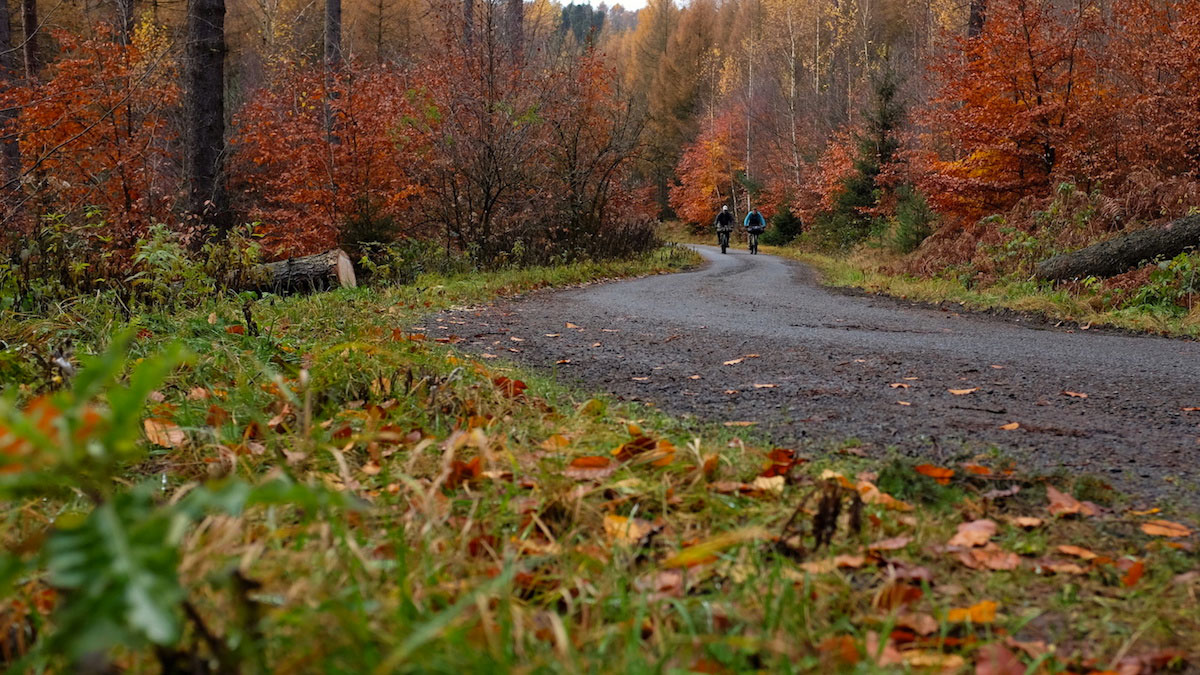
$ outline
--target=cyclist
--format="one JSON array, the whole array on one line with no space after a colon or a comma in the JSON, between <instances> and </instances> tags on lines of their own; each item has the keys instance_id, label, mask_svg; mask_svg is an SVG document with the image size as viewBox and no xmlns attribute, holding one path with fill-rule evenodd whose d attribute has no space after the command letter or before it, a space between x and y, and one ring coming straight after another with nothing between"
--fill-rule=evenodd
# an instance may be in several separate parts
<instances>
[{"instance_id":1,"label":"cyclist","mask_svg":"<svg viewBox=\"0 0 1200 675\"><path fill-rule=\"evenodd\" d=\"M715 224L719 243L722 253L725 254L730 241L730 236L734 228L734 216L730 213L728 205L724 205L715 218Z\"/></svg>"},{"instance_id":2,"label":"cyclist","mask_svg":"<svg viewBox=\"0 0 1200 675\"><path fill-rule=\"evenodd\" d=\"M758 237L766 230L766 223L764 218L760 212L755 208L748 213L744 221L743 226L748 234L749 253L753 254L758 254Z\"/></svg>"}]
</instances>

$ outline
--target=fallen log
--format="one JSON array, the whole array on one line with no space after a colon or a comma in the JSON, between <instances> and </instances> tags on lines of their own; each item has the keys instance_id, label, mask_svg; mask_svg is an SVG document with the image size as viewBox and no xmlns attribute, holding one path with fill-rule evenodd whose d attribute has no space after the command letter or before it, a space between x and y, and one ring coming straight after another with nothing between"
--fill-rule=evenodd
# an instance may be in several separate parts
<instances>
[{"instance_id":1,"label":"fallen log","mask_svg":"<svg viewBox=\"0 0 1200 675\"><path fill-rule=\"evenodd\" d=\"M1121 274L1159 257L1172 258L1186 251L1200 247L1200 215L1190 215L1172 222L1165 227L1144 229L1072 252L1055 256L1036 264L1034 275L1038 279L1054 281L1067 280L1091 276L1103 278Z\"/></svg>"},{"instance_id":2,"label":"fallen log","mask_svg":"<svg viewBox=\"0 0 1200 675\"><path fill-rule=\"evenodd\" d=\"M320 291L338 287L355 287L357 283L353 266L347 254L340 249L333 249L319 254L294 258L258 265L254 270L253 281L247 290L257 290L281 294Z\"/></svg>"}]
</instances>

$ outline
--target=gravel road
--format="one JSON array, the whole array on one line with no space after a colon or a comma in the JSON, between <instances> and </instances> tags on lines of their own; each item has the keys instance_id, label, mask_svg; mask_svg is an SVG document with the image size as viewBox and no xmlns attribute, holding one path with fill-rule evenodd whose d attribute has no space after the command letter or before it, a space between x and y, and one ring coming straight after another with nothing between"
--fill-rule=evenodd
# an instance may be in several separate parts
<instances>
[{"instance_id":1,"label":"gravel road","mask_svg":"<svg viewBox=\"0 0 1200 675\"><path fill-rule=\"evenodd\" d=\"M1050 327L1041 321L949 311L887 298L857 295L821 287L808 267L772 256L697 246L707 263L696 271L531 295L491 306L430 318L430 333L465 337L462 347L556 372L563 381L715 422L752 421L778 444L819 450L840 439L858 438L870 456L886 456L889 447L934 461L952 462L995 447L1030 470L1094 474L1135 495L1138 503L1179 500L1189 510L1200 506L1200 412L1183 409L1200 406L1200 342Z\"/></svg>"}]
</instances>

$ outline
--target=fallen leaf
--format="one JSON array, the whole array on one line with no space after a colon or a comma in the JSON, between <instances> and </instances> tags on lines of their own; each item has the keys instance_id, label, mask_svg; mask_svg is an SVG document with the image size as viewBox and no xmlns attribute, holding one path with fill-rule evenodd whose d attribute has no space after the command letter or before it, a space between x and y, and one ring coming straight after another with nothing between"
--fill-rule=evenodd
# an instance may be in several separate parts
<instances>
[{"instance_id":1,"label":"fallen leaf","mask_svg":"<svg viewBox=\"0 0 1200 675\"><path fill-rule=\"evenodd\" d=\"M1057 547L1058 551L1064 554L1074 556L1086 560L1092 560L1101 556L1087 549L1072 545L1061 545Z\"/></svg>"},{"instance_id":2,"label":"fallen leaf","mask_svg":"<svg viewBox=\"0 0 1200 675\"><path fill-rule=\"evenodd\" d=\"M738 364L744 361L744 358L738 358L723 362L723 365L730 366Z\"/></svg>"},{"instance_id":3,"label":"fallen leaf","mask_svg":"<svg viewBox=\"0 0 1200 675\"><path fill-rule=\"evenodd\" d=\"M606 456L582 456L574 459L563 472L566 477L578 480L601 480L613 474L620 465Z\"/></svg>"},{"instance_id":4,"label":"fallen leaf","mask_svg":"<svg viewBox=\"0 0 1200 675\"><path fill-rule=\"evenodd\" d=\"M1003 645L995 643L982 646L977 652L975 664L975 675L1025 675L1026 667L1019 658Z\"/></svg>"},{"instance_id":5,"label":"fallen leaf","mask_svg":"<svg viewBox=\"0 0 1200 675\"><path fill-rule=\"evenodd\" d=\"M598 348L602 346L602 343L598 342L596 342L591 345L592 348Z\"/></svg>"},{"instance_id":6,"label":"fallen leaf","mask_svg":"<svg viewBox=\"0 0 1200 675\"><path fill-rule=\"evenodd\" d=\"M1004 369L1007 367L1003 365L994 364L990 366L993 369Z\"/></svg>"},{"instance_id":7,"label":"fallen leaf","mask_svg":"<svg viewBox=\"0 0 1200 675\"><path fill-rule=\"evenodd\" d=\"M187 396L188 400L196 401L200 401L208 399L210 395L208 390L202 387L195 387L190 390Z\"/></svg>"},{"instance_id":8,"label":"fallen leaf","mask_svg":"<svg viewBox=\"0 0 1200 675\"><path fill-rule=\"evenodd\" d=\"M753 426L759 423L755 421L729 421L724 423L724 426L729 427L746 427Z\"/></svg>"},{"instance_id":9,"label":"fallen leaf","mask_svg":"<svg viewBox=\"0 0 1200 675\"><path fill-rule=\"evenodd\" d=\"M167 420L159 418L148 418L142 423L147 437L150 442L163 448L178 448L187 444L187 437L181 428Z\"/></svg>"},{"instance_id":10,"label":"fallen leaf","mask_svg":"<svg viewBox=\"0 0 1200 675\"><path fill-rule=\"evenodd\" d=\"M1136 561L1131 564L1122 578L1122 585L1127 588L1134 586L1143 577L1145 570L1145 564L1141 561Z\"/></svg>"},{"instance_id":11,"label":"fallen leaf","mask_svg":"<svg viewBox=\"0 0 1200 675\"><path fill-rule=\"evenodd\" d=\"M838 666L852 666L858 663L860 659L856 642L850 635L831 635L820 642L817 647L826 666L832 670L839 670Z\"/></svg>"},{"instance_id":12,"label":"fallen leaf","mask_svg":"<svg viewBox=\"0 0 1200 675\"><path fill-rule=\"evenodd\" d=\"M245 334L245 327L239 324L237 325L231 325L226 327L226 333L230 334L243 335Z\"/></svg>"},{"instance_id":13,"label":"fallen leaf","mask_svg":"<svg viewBox=\"0 0 1200 675\"><path fill-rule=\"evenodd\" d=\"M994 489L983 493L981 497L985 499L992 500L1013 496L1019 493L1022 489L1017 485L1013 485L1005 489Z\"/></svg>"},{"instance_id":14,"label":"fallen leaf","mask_svg":"<svg viewBox=\"0 0 1200 675\"><path fill-rule=\"evenodd\" d=\"M889 386L894 389L910 389L911 385L904 383L891 383Z\"/></svg>"},{"instance_id":15,"label":"fallen leaf","mask_svg":"<svg viewBox=\"0 0 1200 675\"><path fill-rule=\"evenodd\" d=\"M1052 515L1063 516L1080 514L1088 516L1096 516L1100 512L1096 506L1088 502L1082 502L1069 495L1058 490L1051 485L1046 485L1047 495L1050 501L1048 509Z\"/></svg>"},{"instance_id":16,"label":"fallen leaf","mask_svg":"<svg viewBox=\"0 0 1200 675\"><path fill-rule=\"evenodd\" d=\"M216 313L210 313L207 318L207 322L211 325L214 325L217 321L217 317Z\"/></svg>"},{"instance_id":17,"label":"fallen leaf","mask_svg":"<svg viewBox=\"0 0 1200 675\"><path fill-rule=\"evenodd\" d=\"M923 597L924 592L921 586L898 578L893 578L883 585L874 595L872 599L872 607L880 610L889 612L898 608L914 604Z\"/></svg>"},{"instance_id":18,"label":"fallen leaf","mask_svg":"<svg viewBox=\"0 0 1200 675\"><path fill-rule=\"evenodd\" d=\"M494 359L498 358L498 356L494 354L486 353L481 353L481 358L488 359Z\"/></svg>"},{"instance_id":19,"label":"fallen leaf","mask_svg":"<svg viewBox=\"0 0 1200 675\"><path fill-rule=\"evenodd\" d=\"M1086 569L1072 562L1059 561L1048 559L1036 561L1034 564L1034 571L1043 574L1047 573L1054 574L1065 574L1082 575L1086 573Z\"/></svg>"},{"instance_id":20,"label":"fallen leaf","mask_svg":"<svg viewBox=\"0 0 1200 675\"><path fill-rule=\"evenodd\" d=\"M964 623L968 622L976 624L990 624L995 622L998 606L995 601L985 600L967 608L956 608L949 611L946 616L946 621L952 623Z\"/></svg>"},{"instance_id":21,"label":"fallen leaf","mask_svg":"<svg viewBox=\"0 0 1200 675\"><path fill-rule=\"evenodd\" d=\"M1011 637L1007 637L1005 643L1009 646L1024 652L1032 659L1036 660L1045 655L1053 652L1054 648L1048 645L1043 641L1017 641Z\"/></svg>"},{"instance_id":22,"label":"fallen leaf","mask_svg":"<svg viewBox=\"0 0 1200 675\"><path fill-rule=\"evenodd\" d=\"M916 465L915 469L918 473L933 478L939 485L948 485L955 473L953 469L944 468L929 464Z\"/></svg>"},{"instance_id":23,"label":"fallen leaf","mask_svg":"<svg viewBox=\"0 0 1200 675\"><path fill-rule=\"evenodd\" d=\"M967 395L979 390L979 387L973 387L975 388L963 389L948 389L948 392L953 395Z\"/></svg>"},{"instance_id":24,"label":"fallen leaf","mask_svg":"<svg viewBox=\"0 0 1200 675\"><path fill-rule=\"evenodd\" d=\"M903 406L912 406L911 402L905 401L897 401L897 404Z\"/></svg>"},{"instance_id":25,"label":"fallen leaf","mask_svg":"<svg viewBox=\"0 0 1200 675\"><path fill-rule=\"evenodd\" d=\"M604 518L603 523L605 534L609 541L613 543L628 545L636 545L662 528L646 520L608 514Z\"/></svg>"},{"instance_id":26,"label":"fallen leaf","mask_svg":"<svg viewBox=\"0 0 1200 675\"><path fill-rule=\"evenodd\" d=\"M566 322L565 327L569 329L579 329L579 326L575 324L570 322Z\"/></svg>"},{"instance_id":27,"label":"fallen leaf","mask_svg":"<svg viewBox=\"0 0 1200 675\"><path fill-rule=\"evenodd\" d=\"M920 377L913 376L909 376L911 377L906 377L902 378L903 380L908 381L918 381Z\"/></svg>"},{"instance_id":28,"label":"fallen leaf","mask_svg":"<svg viewBox=\"0 0 1200 675\"><path fill-rule=\"evenodd\" d=\"M970 547L983 546L996 534L998 527L996 523L989 519L981 519L958 525L956 533L947 544L951 546L959 546Z\"/></svg>"},{"instance_id":29,"label":"fallen leaf","mask_svg":"<svg viewBox=\"0 0 1200 675\"><path fill-rule=\"evenodd\" d=\"M1155 507L1150 509L1142 510L1133 510L1129 511L1129 515L1137 516L1141 516L1152 515L1160 512L1161 508Z\"/></svg>"},{"instance_id":30,"label":"fallen leaf","mask_svg":"<svg viewBox=\"0 0 1200 675\"><path fill-rule=\"evenodd\" d=\"M739 390L731 389L727 389L722 392L727 395L732 395L740 393Z\"/></svg>"},{"instance_id":31,"label":"fallen leaf","mask_svg":"<svg viewBox=\"0 0 1200 675\"><path fill-rule=\"evenodd\" d=\"M1190 536L1192 532L1189 528L1182 524L1170 521L1162 520L1151 520L1141 525L1140 528L1144 533L1154 536L1160 536L1173 538Z\"/></svg>"},{"instance_id":32,"label":"fallen leaf","mask_svg":"<svg viewBox=\"0 0 1200 675\"><path fill-rule=\"evenodd\" d=\"M914 539L910 536L897 536L872 543L867 547L868 551L890 551L902 549L909 545Z\"/></svg>"},{"instance_id":33,"label":"fallen leaf","mask_svg":"<svg viewBox=\"0 0 1200 675\"><path fill-rule=\"evenodd\" d=\"M686 548L663 562L661 566L667 568L688 567L713 560L717 554L728 548L747 541L770 538L770 533L762 527L749 527L716 535L704 541Z\"/></svg>"},{"instance_id":34,"label":"fallen leaf","mask_svg":"<svg viewBox=\"0 0 1200 675\"><path fill-rule=\"evenodd\" d=\"M557 338L561 337L561 333L548 333L543 335L546 337L555 338Z\"/></svg>"},{"instance_id":35,"label":"fallen leaf","mask_svg":"<svg viewBox=\"0 0 1200 675\"><path fill-rule=\"evenodd\" d=\"M556 365L562 365L569 364L573 361L570 359L561 359L556 361Z\"/></svg>"},{"instance_id":36,"label":"fallen leaf","mask_svg":"<svg viewBox=\"0 0 1200 675\"><path fill-rule=\"evenodd\" d=\"M1063 390L1062 393L1063 394L1070 397L1078 398L1087 399L1089 394L1076 392L1068 391Z\"/></svg>"},{"instance_id":37,"label":"fallen leaf","mask_svg":"<svg viewBox=\"0 0 1200 675\"><path fill-rule=\"evenodd\" d=\"M560 434L554 434L541 443L539 447L544 450L551 451L555 451L563 449L569 446L570 442L566 437Z\"/></svg>"},{"instance_id":38,"label":"fallen leaf","mask_svg":"<svg viewBox=\"0 0 1200 675\"><path fill-rule=\"evenodd\" d=\"M693 380L698 380L702 379L700 375L696 374L698 375L692 375L687 378Z\"/></svg>"},{"instance_id":39,"label":"fallen leaf","mask_svg":"<svg viewBox=\"0 0 1200 675\"><path fill-rule=\"evenodd\" d=\"M893 510L902 511L911 511L915 508L907 503L897 499L881 491L873 484L867 481L859 481L855 486L863 502L869 504L877 504Z\"/></svg>"},{"instance_id":40,"label":"fallen leaf","mask_svg":"<svg viewBox=\"0 0 1200 675\"><path fill-rule=\"evenodd\" d=\"M1016 554L999 548L992 542L981 548L974 548L959 552L958 558L961 563L972 569L985 569L997 571L1008 571L1017 569L1020 565L1020 557Z\"/></svg>"},{"instance_id":41,"label":"fallen leaf","mask_svg":"<svg viewBox=\"0 0 1200 675\"><path fill-rule=\"evenodd\" d=\"M968 472L976 475L985 476L989 476L993 473L991 469L985 466L970 463L963 464L963 469Z\"/></svg>"},{"instance_id":42,"label":"fallen leaf","mask_svg":"<svg viewBox=\"0 0 1200 675\"><path fill-rule=\"evenodd\" d=\"M937 651L917 650L900 652L904 663L914 668L931 669L938 669L947 673L953 673L962 669L966 663L964 657L956 654L946 654Z\"/></svg>"},{"instance_id":43,"label":"fallen leaf","mask_svg":"<svg viewBox=\"0 0 1200 675\"><path fill-rule=\"evenodd\" d=\"M779 385L772 383L764 383L762 384L753 384L754 388L758 389L762 389L775 388Z\"/></svg>"},{"instance_id":44,"label":"fallen leaf","mask_svg":"<svg viewBox=\"0 0 1200 675\"><path fill-rule=\"evenodd\" d=\"M838 555L834 557L817 561L813 561L802 563L798 567L811 574L817 574L828 573L840 568L846 568L857 569L862 567L866 563L867 557L860 555Z\"/></svg>"},{"instance_id":45,"label":"fallen leaf","mask_svg":"<svg viewBox=\"0 0 1200 675\"><path fill-rule=\"evenodd\" d=\"M782 474L768 477L762 476L756 477L751 486L754 490L766 493L774 493L779 494L783 492L785 486L786 480Z\"/></svg>"},{"instance_id":46,"label":"fallen leaf","mask_svg":"<svg viewBox=\"0 0 1200 675\"><path fill-rule=\"evenodd\" d=\"M1200 412L1200 406L1196 406L1194 407L1186 407L1182 408L1182 411L1187 412Z\"/></svg>"},{"instance_id":47,"label":"fallen leaf","mask_svg":"<svg viewBox=\"0 0 1200 675\"><path fill-rule=\"evenodd\" d=\"M999 429L1004 430L1016 430L1020 428L1020 424L1017 422L1010 422L1012 423L1005 424L1000 426Z\"/></svg>"},{"instance_id":48,"label":"fallen leaf","mask_svg":"<svg viewBox=\"0 0 1200 675\"><path fill-rule=\"evenodd\" d=\"M633 381L642 382L648 381L652 378L648 377L633 377L631 378Z\"/></svg>"},{"instance_id":49,"label":"fallen leaf","mask_svg":"<svg viewBox=\"0 0 1200 675\"><path fill-rule=\"evenodd\" d=\"M1011 519L1011 523L1015 526L1025 529L1033 529L1042 526L1044 521L1040 518L1032 517L1019 516Z\"/></svg>"}]
</instances>

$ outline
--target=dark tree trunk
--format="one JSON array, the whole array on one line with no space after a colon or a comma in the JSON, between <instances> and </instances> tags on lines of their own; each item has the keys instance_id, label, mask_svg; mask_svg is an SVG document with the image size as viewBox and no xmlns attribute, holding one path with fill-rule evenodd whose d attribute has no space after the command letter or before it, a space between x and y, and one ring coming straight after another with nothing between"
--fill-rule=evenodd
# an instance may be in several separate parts
<instances>
[{"instance_id":1,"label":"dark tree trunk","mask_svg":"<svg viewBox=\"0 0 1200 675\"><path fill-rule=\"evenodd\" d=\"M1171 258L1191 249L1200 248L1200 216L1188 216L1175 221L1166 227L1141 230L1070 253L1055 256L1038 264L1035 269L1035 276L1040 279L1054 281L1075 279L1091 276L1104 278L1124 273L1158 257Z\"/></svg>"},{"instance_id":2,"label":"dark tree trunk","mask_svg":"<svg viewBox=\"0 0 1200 675\"><path fill-rule=\"evenodd\" d=\"M224 65L226 52L224 25L225 15L225 0L189 0L187 25L187 63L186 174L189 185L189 213L202 224L216 227L221 233L228 230L230 217L224 181L223 162L225 147Z\"/></svg>"},{"instance_id":3,"label":"dark tree trunk","mask_svg":"<svg viewBox=\"0 0 1200 675\"><path fill-rule=\"evenodd\" d=\"M24 41L23 50L27 80L31 82L36 80L40 66L38 44L38 36L39 28L38 21L37 0L22 0L22 7L23 37Z\"/></svg>"},{"instance_id":4,"label":"dark tree trunk","mask_svg":"<svg viewBox=\"0 0 1200 675\"><path fill-rule=\"evenodd\" d=\"M979 36L983 31L986 19L987 0L970 0L967 33L968 38L973 38Z\"/></svg>"},{"instance_id":5,"label":"dark tree trunk","mask_svg":"<svg viewBox=\"0 0 1200 675\"><path fill-rule=\"evenodd\" d=\"M17 188L20 171L20 162L19 149L15 135L6 131L7 125L16 118L17 113L16 109L2 109L0 113L0 195L5 195ZM9 6L7 0L0 0L0 82L12 82L17 78L18 66L12 35ZM6 209L0 211L0 222L9 215ZM14 203L6 198L4 204Z\"/></svg>"},{"instance_id":6,"label":"dark tree trunk","mask_svg":"<svg viewBox=\"0 0 1200 675\"><path fill-rule=\"evenodd\" d=\"M134 0L116 0L116 24L119 42L123 45L130 45L134 22Z\"/></svg>"},{"instance_id":7,"label":"dark tree trunk","mask_svg":"<svg viewBox=\"0 0 1200 675\"><path fill-rule=\"evenodd\" d=\"M330 68L337 68L343 60L342 43L342 0L326 0L325 7L324 54L326 65Z\"/></svg>"},{"instance_id":8,"label":"dark tree trunk","mask_svg":"<svg viewBox=\"0 0 1200 675\"><path fill-rule=\"evenodd\" d=\"M507 0L506 23L506 29L508 44L514 62L519 63L523 61L524 49L523 16L524 0Z\"/></svg>"},{"instance_id":9,"label":"dark tree trunk","mask_svg":"<svg viewBox=\"0 0 1200 675\"><path fill-rule=\"evenodd\" d=\"M463 0L463 37L465 45L469 47L473 44L474 22L475 7L474 0Z\"/></svg>"}]
</instances>

